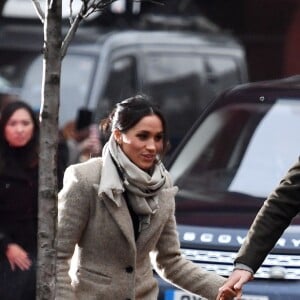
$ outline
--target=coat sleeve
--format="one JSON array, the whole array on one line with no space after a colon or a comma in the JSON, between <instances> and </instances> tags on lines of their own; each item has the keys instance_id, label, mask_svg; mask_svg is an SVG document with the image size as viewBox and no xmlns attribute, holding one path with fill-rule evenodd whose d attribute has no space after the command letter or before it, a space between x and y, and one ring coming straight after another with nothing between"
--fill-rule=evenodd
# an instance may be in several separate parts
<instances>
[{"instance_id":1,"label":"coat sleeve","mask_svg":"<svg viewBox=\"0 0 300 300\"><path fill-rule=\"evenodd\" d=\"M71 279L68 273L70 268L70 260L74 252L75 246L79 241L89 218L89 199L91 199L91 183L89 183L83 174L77 170L76 166L70 166L66 171L64 177L64 185L62 190L60 191L58 199L58 220L57 243L57 253L56 276L56 300L69 300L74 299L71 283Z\"/></svg>"},{"instance_id":2,"label":"coat sleeve","mask_svg":"<svg viewBox=\"0 0 300 300\"><path fill-rule=\"evenodd\" d=\"M6 232L1 229L3 228L0 228L0 253L4 255L5 255L7 248L8 244L13 243L13 240L5 233Z\"/></svg>"},{"instance_id":3,"label":"coat sleeve","mask_svg":"<svg viewBox=\"0 0 300 300\"><path fill-rule=\"evenodd\" d=\"M158 274L166 280L178 287L192 293L205 297L210 300L215 300L217 296L219 287L225 282L225 278L222 277L213 272L206 271L197 265L181 256L180 244L176 227L176 222L174 214L174 209L166 224L157 244L156 261L155 267Z\"/></svg>"},{"instance_id":4,"label":"coat sleeve","mask_svg":"<svg viewBox=\"0 0 300 300\"><path fill-rule=\"evenodd\" d=\"M265 258L275 245L277 241L300 210L300 161L289 170L287 174L282 180L279 185L270 195L264 203L255 218L250 228L246 238L239 252L235 261L236 264L240 263L250 267L255 273L263 262Z\"/></svg>"}]
</instances>

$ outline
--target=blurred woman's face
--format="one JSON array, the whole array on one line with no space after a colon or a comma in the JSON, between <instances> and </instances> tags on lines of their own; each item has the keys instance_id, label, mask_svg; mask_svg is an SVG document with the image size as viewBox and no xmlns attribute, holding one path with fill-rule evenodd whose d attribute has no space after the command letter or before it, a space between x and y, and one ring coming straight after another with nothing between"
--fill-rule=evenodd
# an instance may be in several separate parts
<instances>
[{"instance_id":1,"label":"blurred woman's face","mask_svg":"<svg viewBox=\"0 0 300 300\"><path fill-rule=\"evenodd\" d=\"M34 124L30 114L29 113L26 109L20 108L14 112L6 124L4 130L5 137L9 145L13 147L22 147L26 145L31 139L33 135L34 128Z\"/></svg>"},{"instance_id":2,"label":"blurred woman's face","mask_svg":"<svg viewBox=\"0 0 300 300\"><path fill-rule=\"evenodd\" d=\"M116 129L115 134L115 138L117 142L120 146L124 153L128 156L130 160L140 168L146 171L151 169L154 164L156 160L157 155L162 153L163 148L163 125L159 117L155 115L150 115L142 118L135 126L130 129L125 133L122 133Z\"/></svg>"}]
</instances>

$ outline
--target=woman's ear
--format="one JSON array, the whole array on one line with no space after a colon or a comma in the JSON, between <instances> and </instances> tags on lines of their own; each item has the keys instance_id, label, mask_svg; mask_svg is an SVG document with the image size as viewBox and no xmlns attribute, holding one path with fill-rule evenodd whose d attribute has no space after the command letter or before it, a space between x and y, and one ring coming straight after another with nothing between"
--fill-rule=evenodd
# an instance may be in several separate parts
<instances>
[{"instance_id":1,"label":"woman's ear","mask_svg":"<svg viewBox=\"0 0 300 300\"><path fill-rule=\"evenodd\" d=\"M117 144L121 146L122 144L122 135L119 129L115 129L113 133L114 138L117 143Z\"/></svg>"}]
</instances>

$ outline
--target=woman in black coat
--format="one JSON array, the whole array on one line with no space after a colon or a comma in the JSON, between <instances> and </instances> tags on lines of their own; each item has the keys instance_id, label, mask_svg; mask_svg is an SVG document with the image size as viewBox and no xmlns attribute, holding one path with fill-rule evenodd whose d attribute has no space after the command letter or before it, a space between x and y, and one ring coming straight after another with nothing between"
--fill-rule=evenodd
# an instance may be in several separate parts
<instances>
[{"instance_id":1,"label":"woman in black coat","mask_svg":"<svg viewBox=\"0 0 300 300\"><path fill-rule=\"evenodd\" d=\"M10 300L35 300L37 244L37 213L38 191L38 153L39 125L34 112L27 104L21 101L14 101L6 106L2 112L0 120L0 271L0 299Z\"/></svg>"}]
</instances>

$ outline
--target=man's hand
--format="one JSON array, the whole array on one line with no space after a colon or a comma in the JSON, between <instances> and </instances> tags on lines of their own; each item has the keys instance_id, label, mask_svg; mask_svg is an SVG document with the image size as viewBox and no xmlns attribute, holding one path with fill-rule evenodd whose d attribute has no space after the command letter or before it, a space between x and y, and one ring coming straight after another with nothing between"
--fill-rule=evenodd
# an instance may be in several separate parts
<instances>
[{"instance_id":1,"label":"man's hand","mask_svg":"<svg viewBox=\"0 0 300 300\"><path fill-rule=\"evenodd\" d=\"M241 299L242 293L242 289L244 284L253 279L253 276L251 272L244 270L237 269L232 272L232 273L228 279L223 286L219 288L220 294L220 298L217 298L217 300L223 300L228 299L223 297L224 292L227 292L228 288L233 290L236 291L236 298L234 299Z\"/></svg>"},{"instance_id":2,"label":"man's hand","mask_svg":"<svg viewBox=\"0 0 300 300\"><path fill-rule=\"evenodd\" d=\"M236 296L237 296L237 292L232 289L232 288L227 287L223 289L221 290L223 291L220 290L218 295L216 299L217 300L230 300L237 299Z\"/></svg>"},{"instance_id":3,"label":"man's hand","mask_svg":"<svg viewBox=\"0 0 300 300\"><path fill-rule=\"evenodd\" d=\"M31 261L29 258L27 253L23 248L16 244L10 244L7 246L6 255L8 260L10 264L12 270L14 271L16 267L20 268L22 271L27 270L29 269L31 265Z\"/></svg>"}]
</instances>

